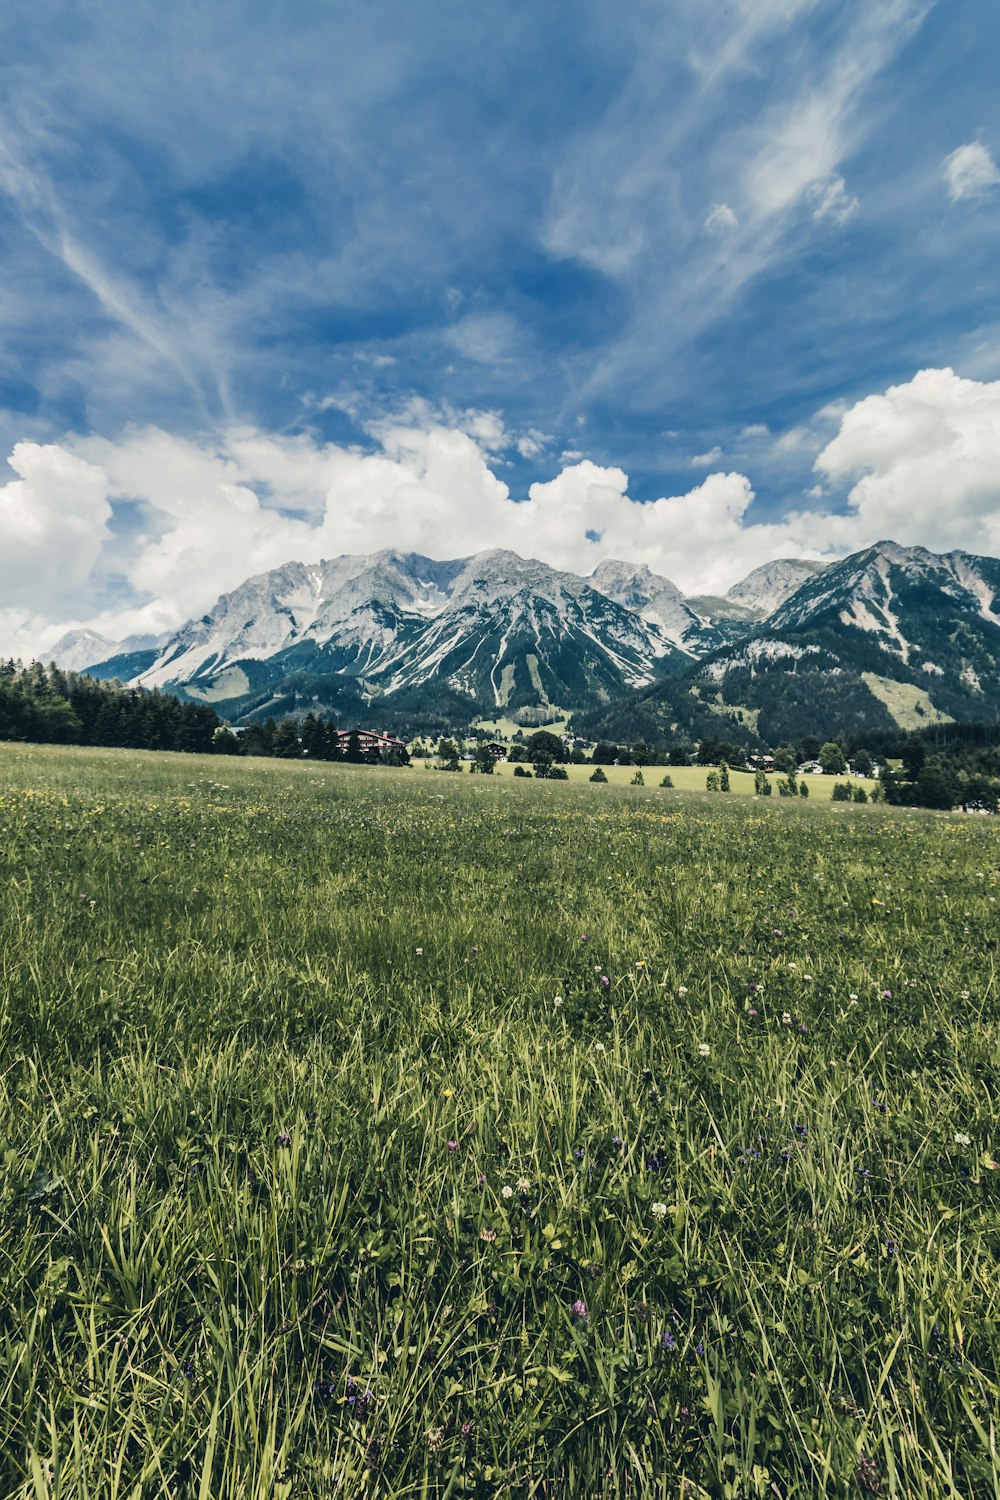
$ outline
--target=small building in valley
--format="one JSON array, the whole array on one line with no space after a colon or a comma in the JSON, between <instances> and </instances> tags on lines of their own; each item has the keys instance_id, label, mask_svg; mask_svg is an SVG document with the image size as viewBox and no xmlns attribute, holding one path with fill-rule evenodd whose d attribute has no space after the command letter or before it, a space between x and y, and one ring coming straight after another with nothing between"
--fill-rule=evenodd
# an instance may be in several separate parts
<instances>
[{"instance_id":1,"label":"small building in valley","mask_svg":"<svg viewBox=\"0 0 1000 1500\"><path fill-rule=\"evenodd\" d=\"M360 748L365 754L375 750L382 754L389 752L405 752L406 748L405 742L384 732L357 728L350 730L337 730L336 736L339 749L343 754L348 749L352 736L356 736Z\"/></svg>"}]
</instances>

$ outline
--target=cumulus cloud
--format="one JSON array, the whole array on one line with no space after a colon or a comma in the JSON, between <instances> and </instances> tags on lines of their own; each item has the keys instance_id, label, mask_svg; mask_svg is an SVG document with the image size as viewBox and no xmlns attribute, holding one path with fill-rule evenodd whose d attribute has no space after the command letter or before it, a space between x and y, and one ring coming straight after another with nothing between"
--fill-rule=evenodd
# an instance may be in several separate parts
<instances>
[{"instance_id":1,"label":"cumulus cloud","mask_svg":"<svg viewBox=\"0 0 1000 1500\"><path fill-rule=\"evenodd\" d=\"M817 221L828 219L839 225L846 223L860 209L860 203L858 198L849 194L843 177L838 176L812 184L807 193L807 200L812 207L812 218Z\"/></svg>"},{"instance_id":2,"label":"cumulus cloud","mask_svg":"<svg viewBox=\"0 0 1000 1500\"><path fill-rule=\"evenodd\" d=\"M720 446L716 445L704 453L692 457L690 461L691 467L709 467L719 462L722 455L722 450Z\"/></svg>"},{"instance_id":3,"label":"cumulus cloud","mask_svg":"<svg viewBox=\"0 0 1000 1500\"><path fill-rule=\"evenodd\" d=\"M704 221L704 227L707 232L715 234L725 233L737 229L739 225L739 220L735 212L727 203L722 202L714 205Z\"/></svg>"},{"instance_id":4,"label":"cumulus cloud","mask_svg":"<svg viewBox=\"0 0 1000 1500\"><path fill-rule=\"evenodd\" d=\"M286 562L397 548L449 559L500 546L585 575L607 556L643 561L690 592L722 592L753 567L780 556L833 557L882 540L1000 554L1000 382L981 383L938 368L842 410L821 412L795 436L812 435L817 483L804 498L804 508L766 522L755 518L752 482L740 472L713 472L685 493L639 503L630 498L626 472L567 452L553 478L533 484L526 497L514 496L496 472L498 448L513 445L496 413L467 413L461 427L410 412L381 425L371 451L234 427L213 442L185 440L154 428L135 429L116 441L78 437L47 448L18 444L11 461L19 477L0 492L0 649L44 649L69 625L86 624L110 637L176 627L250 576ZM116 607L99 607L116 573L122 581ZM143 521L125 528L110 525L118 508Z\"/></svg>"},{"instance_id":5,"label":"cumulus cloud","mask_svg":"<svg viewBox=\"0 0 1000 1500\"><path fill-rule=\"evenodd\" d=\"M943 166L950 199L955 202L968 198L978 198L1000 185L1000 172L989 150L979 142L970 142L959 147L945 159Z\"/></svg>"},{"instance_id":6,"label":"cumulus cloud","mask_svg":"<svg viewBox=\"0 0 1000 1500\"><path fill-rule=\"evenodd\" d=\"M56 606L88 581L106 540L111 514L108 480L101 468L67 452L59 445L16 444L7 464L19 477L0 488L0 595L6 608L22 606L41 611Z\"/></svg>"},{"instance_id":7,"label":"cumulus cloud","mask_svg":"<svg viewBox=\"0 0 1000 1500\"><path fill-rule=\"evenodd\" d=\"M816 470L834 483L857 477L849 495L850 514L827 525L828 536L863 537L862 543L884 537L941 550L957 548L997 555L1000 549L1000 382L984 383L962 378L948 368L922 370L909 382L863 399L844 414L838 433L817 457Z\"/></svg>"}]
</instances>

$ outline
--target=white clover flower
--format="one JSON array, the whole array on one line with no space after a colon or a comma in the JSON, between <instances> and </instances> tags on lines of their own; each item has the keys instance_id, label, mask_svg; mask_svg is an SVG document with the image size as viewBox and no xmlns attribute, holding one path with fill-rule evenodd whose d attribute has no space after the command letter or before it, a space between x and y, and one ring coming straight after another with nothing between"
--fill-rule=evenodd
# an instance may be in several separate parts
<instances>
[{"instance_id":1,"label":"white clover flower","mask_svg":"<svg viewBox=\"0 0 1000 1500\"><path fill-rule=\"evenodd\" d=\"M700 1056L708 1056L711 1050L710 1045L704 1042L698 1045L698 1050Z\"/></svg>"},{"instance_id":2,"label":"white clover flower","mask_svg":"<svg viewBox=\"0 0 1000 1500\"><path fill-rule=\"evenodd\" d=\"M418 956L423 954L423 949L424 948L420 947L415 948L415 952Z\"/></svg>"},{"instance_id":3,"label":"white clover flower","mask_svg":"<svg viewBox=\"0 0 1000 1500\"><path fill-rule=\"evenodd\" d=\"M594 1044L594 1050L599 1053L604 1053L606 1050L605 1044L601 1041L596 1041Z\"/></svg>"},{"instance_id":4,"label":"white clover flower","mask_svg":"<svg viewBox=\"0 0 1000 1500\"><path fill-rule=\"evenodd\" d=\"M786 1011L782 1013L782 1022L787 1025L791 1024L792 1018L791 1014Z\"/></svg>"},{"instance_id":5,"label":"white clover flower","mask_svg":"<svg viewBox=\"0 0 1000 1500\"><path fill-rule=\"evenodd\" d=\"M678 989L678 994L682 996L686 995L688 993L688 989L684 986L680 986Z\"/></svg>"},{"instance_id":6,"label":"white clover flower","mask_svg":"<svg viewBox=\"0 0 1000 1500\"><path fill-rule=\"evenodd\" d=\"M963 1132L955 1132L954 1137L954 1143L963 1146L969 1146L971 1143L971 1139L969 1135Z\"/></svg>"},{"instance_id":7,"label":"white clover flower","mask_svg":"<svg viewBox=\"0 0 1000 1500\"><path fill-rule=\"evenodd\" d=\"M553 1000L553 1004L555 1008L562 1006L563 1002L563 997L560 995L556 995Z\"/></svg>"},{"instance_id":8,"label":"white clover flower","mask_svg":"<svg viewBox=\"0 0 1000 1500\"><path fill-rule=\"evenodd\" d=\"M501 1191L501 1195L506 1201L512 1198L514 1194L514 1189L508 1185L504 1185Z\"/></svg>"},{"instance_id":9,"label":"white clover flower","mask_svg":"<svg viewBox=\"0 0 1000 1500\"><path fill-rule=\"evenodd\" d=\"M523 1193L528 1193L531 1189L531 1181L525 1177L520 1177L516 1184L518 1192Z\"/></svg>"},{"instance_id":10,"label":"white clover flower","mask_svg":"<svg viewBox=\"0 0 1000 1500\"><path fill-rule=\"evenodd\" d=\"M667 1206L661 1202L657 1202L652 1205L651 1210L653 1216L658 1219L663 1219L667 1213Z\"/></svg>"},{"instance_id":11,"label":"white clover flower","mask_svg":"<svg viewBox=\"0 0 1000 1500\"><path fill-rule=\"evenodd\" d=\"M811 974L803 974L802 977L805 981L812 981L813 977Z\"/></svg>"},{"instance_id":12,"label":"white clover flower","mask_svg":"<svg viewBox=\"0 0 1000 1500\"><path fill-rule=\"evenodd\" d=\"M970 998L970 992L966 990L960 991L960 998L966 1000Z\"/></svg>"},{"instance_id":13,"label":"white clover flower","mask_svg":"<svg viewBox=\"0 0 1000 1500\"><path fill-rule=\"evenodd\" d=\"M851 992L849 995L849 999L852 1001L857 1001L859 997L857 993Z\"/></svg>"},{"instance_id":14,"label":"white clover flower","mask_svg":"<svg viewBox=\"0 0 1000 1500\"><path fill-rule=\"evenodd\" d=\"M793 970L797 969L797 962L790 962L788 965L789 969Z\"/></svg>"}]
</instances>

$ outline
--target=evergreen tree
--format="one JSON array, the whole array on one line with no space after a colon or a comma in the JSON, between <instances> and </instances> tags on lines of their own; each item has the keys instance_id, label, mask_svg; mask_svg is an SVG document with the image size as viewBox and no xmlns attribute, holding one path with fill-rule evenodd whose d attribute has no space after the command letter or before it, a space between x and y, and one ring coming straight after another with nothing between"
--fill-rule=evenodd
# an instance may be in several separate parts
<instances>
[{"instance_id":1,"label":"evergreen tree","mask_svg":"<svg viewBox=\"0 0 1000 1500\"><path fill-rule=\"evenodd\" d=\"M279 723L273 742L273 755L282 758L299 758L301 754L301 747L296 720L291 717L286 717Z\"/></svg>"}]
</instances>

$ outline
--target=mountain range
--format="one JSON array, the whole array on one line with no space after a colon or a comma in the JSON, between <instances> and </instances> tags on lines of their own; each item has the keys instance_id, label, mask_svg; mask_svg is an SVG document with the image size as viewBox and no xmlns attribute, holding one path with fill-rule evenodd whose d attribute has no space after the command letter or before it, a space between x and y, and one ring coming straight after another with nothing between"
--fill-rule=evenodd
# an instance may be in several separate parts
<instances>
[{"instance_id":1,"label":"mountain range","mask_svg":"<svg viewBox=\"0 0 1000 1500\"><path fill-rule=\"evenodd\" d=\"M412 724L429 717L456 728L505 715L531 724L570 710L581 731L594 737L659 739L710 732L773 743L782 738L903 727L945 719L997 719L1000 704L1000 561L959 552L944 555L884 542L829 565L798 559L777 560L756 569L723 597L689 596L644 565L606 560L586 579L501 549L447 562L390 550L310 564L293 563L249 579L168 638L110 642L86 632L71 632L50 653L57 663L209 703L234 723L311 708L347 718Z\"/></svg>"}]
</instances>

